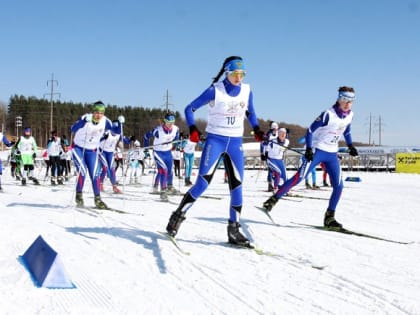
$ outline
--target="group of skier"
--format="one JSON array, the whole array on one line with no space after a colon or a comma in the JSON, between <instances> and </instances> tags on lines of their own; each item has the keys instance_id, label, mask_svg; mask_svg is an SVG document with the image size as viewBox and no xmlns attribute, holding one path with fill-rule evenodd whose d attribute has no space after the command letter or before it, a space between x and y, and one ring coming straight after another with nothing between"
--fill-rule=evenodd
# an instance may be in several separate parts
<instances>
[{"instance_id":1,"label":"group of skier","mask_svg":"<svg viewBox=\"0 0 420 315\"><path fill-rule=\"evenodd\" d=\"M274 122L270 123L270 130L266 133L260 128L254 106L253 95L250 85L243 82L246 72L245 63L240 56L232 56L225 59L221 68L209 87L205 90L185 108L185 116L189 131L188 139L181 139L179 128L175 124L175 115L169 111L163 118L163 122L144 135L144 149L140 147L140 142L134 138L123 137L123 126L126 119L122 116L112 121L105 116L105 105L100 101L94 103L92 113L85 114L72 125L73 140L71 152L73 162L77 175L75 201L78 206L84 206L83 191L86 175L90 176L96 208L108 209L100 195L106 176L110 179L114 193L121 193L115 174L115 151L121 141L126 144L133 142L134 146L129 155L129 163L142 161L153 139L153 156L157 169L155 188L160 185L160 197L166 200L168 194L178 193L173 184L173 157L171 152L175 145L184 152L185 166L185 185L190 187L183 197L178 207L171 214L165 229L170 236L175 237L187 213L210 184L220 161L224 164L230 195L229 213L227 223L227 232L228 242L239 246L252 247L250 240L241 232L240 218L243 206L244 159L242 145L245 118L247 118L256 140L261 142L261 159L266 162L269 169L269 189L274 194L262 204L267 213L272 210L279 200L312 171L321 162L330 178L332 192L324 217L324 227L333 229L343 227L334 217L343 187L340 164L337 154L339 141L343 135L351 156L359 155L353 144L351 134L351 123L353 116L352 105L355 99L355 90L351 87L343 86L338 89L338 96L332 107L322 112L307 129L305 136L306 147L301 165L295 174L287 180L283 156L289 145L288 130ZM15 145L0 133L3 143L8 146L14 145L14 154L19 157L21 167L22 185L28 180L39 182L33 175L35 154L38 149L29 127L25 129ZM191 171L194 160L195 146L200 142L202 135L195 122L195 112L208 104L208 117L205 140L195 184L191 182ZM63 152L62 140L53 132L47 146L48 155L51 166L51 184L62 183L62 174L58 170L57 162Z\"/></svg>"}]
</instances>

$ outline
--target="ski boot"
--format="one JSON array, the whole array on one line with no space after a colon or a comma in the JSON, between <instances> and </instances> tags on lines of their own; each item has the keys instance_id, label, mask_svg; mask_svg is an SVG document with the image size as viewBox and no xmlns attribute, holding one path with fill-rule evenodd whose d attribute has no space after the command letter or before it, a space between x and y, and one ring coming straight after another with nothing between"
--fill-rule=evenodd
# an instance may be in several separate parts
<instances>
[{"instance_id":1,"label":"ski boot","mask_svg":"<svg viewBox=\"0 0 420 315\"><path fill-rule=\"evenodd\" d=\"M167 190L162 190L160 193L160 198L162 201L166 201L170 200L168 198L168 194Z\"/></svg>"},{"instance_id":2,"label":"ski boot","mask_svg":"<svg viewBox=\"0 0 420 315\"><path fill-rule=\"evenodd\" d=\"M179 193L177 189L176 189L172 186L168 186L167 189L168 194L171 195L175 195Z\"/></svg>"},{"instance_id":3,"label":"ski boot","mask_svg":"<svg viewBox=\"0 0 420 315\"><path fill-rule=\"evenodd\" d=\"M99 209L108 209L108 207L101 199L99 195L98 195L94 197L95 207Z\"/></svg>"},{"instance_id":4,"label":"ski boot","mask_svg":"<svg viewBox=\"0 0 420 315\"><path fill-rule=\"evenodd\" d=\"M323 183L324 188L325 187L329 187L329 183L328 185L327 181L324 180Z\"/></svg>"},{"instance_id":5,"label":"ski boot","mask_svg":"<svg viewBox=\"0 0 420 315\"><path fill-rule=\"evenodd\" d=\"M79 207L83 207L84 205L83 197L82 192L76 192L76 194L75 201L77 206Z\"/></svg>"},{"instance_id":6,"label":"ski boot","mask_svg":"<svg viewBox=\"0 0 420 315\"><path fill-rule=\"evenodd\" d=\"M167 232L170 236L175 237L182 222L186 219L185 214L185 213L180 210L177 210L172 213L167 226L166 229Z\"/></svg>"},{"instance_id":7,"label":"ski boot","mask_svg":"<svg viewBox=\"0 0 420 315\"><path fill-rule=\"evenodd\" d=\"M64 185L63 179L62 176L58 176L57 181L59 185Z\"/></svg>"},{"instance_id":8,"label":"ski boot","mask_svg":"<svg viewBox=\"0 0 420 315\"><path fill-rule=\"evenodd\" d=\"M56 186L57 185L56 178L57 177L51 177L51 184L52 186Z\"/></svg>"},{"instance_id":9,"label":"ski boot","mask_svg":"<svg viewBox=\"0 0 420 315\"><path fill-rule=\"evenodd\" d=\"M266 191L271 192L275 191L274 190L274 187L271 182L270 184L269 182L268 186L268 190Z\"/></svg>"},{"instance_id":10,"label":"ski boot","mask_svg":"<svg viewBox=\"0 0 420 315\"><path fill-rule=\"evenodd\" d=\"M21 181L21 183L24 187L26 184L26 178L22 178Z\"/></svg>"},{"instance_id":11,"label":"ski boot","mask_svg":"<svg viewBox=\"0 0 420 315\"><path fill-rule=\"evenodd\" d=\"M324 223L324 227L330 229L334 229L338 230L342 228L342 224L338 223L334 217L336 211L328 210L325 212Z\"/></svg>"},{"instance_id":12,"label":"ski boot","mask_svg":"<svg viewBox=\"0 0 420 315\"><path fill-rule=\"evenodd\" d=\"M306 182L305 180L305 187L308 189L312 189L312 187L307 180Z\"/></svg>"},{"instance_id":13,"label":"ski boot","mask_svg":"<svg viewBox=\"0 0 420 315\"><path fill-rule=\"evenodd\" d=\"M271 211L274 206L275 206L278 201L278 197L277 199L275 195L272 195L269 199L264 202L263 207L265 210L270 211Z\"/></svg>"},{"instance_id":14,"label":"ski boot","mask_svg":"<svg viewBox=\"0 0 420 315\"><path fill-rule=\"evenodd\" d=\"M313 189L315 190L320 189L320 186L319 186L315 184L313 184L312 186L312 190Z\"/></svg>"},{"instance_id":15,"label":"ski boot","mask_svg":"<svg viewBox=\"0 0 420 315\"><path fill-rule=\"evenodd\" d=\"M40 185L40 184L37 178L30 176L32 177L27 178L31 180L32 180L35 185Z\"/></svg>"},{"instance_id":16,"label":"ski boot","mask_svg":"<svg viewBox=\"0 0 420 315\"><path fill-rule=\"evenodd\" d=\"M239 229L241 225L237 222L233 222L229 220L228 223L227 231L228 235L228 242L235 245L242 246L250 246L250 241L241 233Z\"/></svg>"}]
</instances>

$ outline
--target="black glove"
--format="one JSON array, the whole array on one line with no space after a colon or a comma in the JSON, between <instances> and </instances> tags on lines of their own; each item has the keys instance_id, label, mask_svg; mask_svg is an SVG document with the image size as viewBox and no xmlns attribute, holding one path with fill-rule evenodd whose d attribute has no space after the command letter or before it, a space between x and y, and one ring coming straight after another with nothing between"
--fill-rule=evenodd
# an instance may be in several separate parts
<instances>
[{"instance_id":1,"label":"black glove","mask_svg":"<svg viewBox=\"0 0 420 315\"><path fill-rule=\"evenodd\" d=\"M10 144L12 146L14 146L16 143L16 141L11 141Z\"/></svg>"},{"instance_id":2,"label":"black glove","mask_svg":"<svg viewBox=\"0 0 420 315\"><path fill-rule=\"evenodd\" d=\"M304 155L306 160L309 162L313 160L313 156L314 156L312 148L306 148L305 154Z\"/></svg>"},{"instance_id":3,"label":"black glove","mask_svg":"<svg viewBox=\"0 0 420 315\"><path fill-rule=\"evenodd\" d=\"M103 137L104 139L108 139L109 135L109 134L108 130L107 133L106 131Z\"/></svg>"},{"instance_id":4,"label":"black glove","mask_svg":"<svg viewBox=\"0 0 420 315\"><path fill-rule=\"evenodd\" d=\"M36 153L32 153L34 154L32 156L34 160L36 157Z\"/></svg>"},{"instance_id":5,"label":"black glove","mask_svg":"<svg viewBox=\"0 0 420 315\"><path fill-rule=\"evenodd\" d=\"M261 154L261 161L266 161L267 159L267 158L266 154Z\"/></svg>"},{"instance_id":6,"label":"black glove","mask_svg":"<svg viewBox=\"0 0 420 315\"><path fill-rule=\"evenodd\" d=\"M358 152L356 148L352 145L349 145L348 147L349 151L349 155L353 156L354 158L354 156L358 156Z\"/></svg>"},{"instance_id":7,"label":"black glove","mask_svg":"<svg viewBox=\"0 0 420 315\"><path fill-rule=\"evenodd\" d=\"M134 142L136 140L135 136L132 136L128 139L130 139L130 141Z\"/></svg>"},{"instance_id":8,"label":"black glove","mask_svg":"<svg viewBox=\"0 0 420 315\"><path fill-rule=\"evenodd\" d=\"M261 130L259 126L257 126L253 128L254 136L255 139L259 142L260 142L264 141L266 137L265 133Z\"/></svg>"}]
</instances>

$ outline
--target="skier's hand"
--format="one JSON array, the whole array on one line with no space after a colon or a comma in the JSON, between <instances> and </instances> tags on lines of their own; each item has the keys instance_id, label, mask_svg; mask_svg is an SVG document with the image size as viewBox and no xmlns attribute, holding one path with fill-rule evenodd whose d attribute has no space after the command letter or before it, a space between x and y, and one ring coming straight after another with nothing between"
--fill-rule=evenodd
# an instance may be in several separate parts
<instances>
[{"instance_id":1,"label":"skier's hand","mask_svg":"<svg viewBox=\"0 0 420 315\"><path fill-rule=\"evenodd\" d=\"M201 133L197 128L195 125L191 125L189 128L190 135L189 138L191 142L198 143L200 140Z\"/></svg>"},{"instance_id":2,"label":"skier's hand","mask_svg":"<svg viewBox=\"0 0 420 315\"><path fill-rule=\"evenodd\" d=\"M349 154L354 157L354 156L358 156L358 152L356 148L352 145L350 145L348 146L349 152Z\"/></svg>"},{"instance_id":3,"label":"skier's hand","mask_svg":"<svg viewBox=\"0 0 420 315\"><path fill-rule=\"evenodd\" d=\"M125 122L125 117L123 115L119 115L121 116L118 116L118 121L122 124L126 123Z\"/></svg>"},{"instance_id":4,"label":"skier's hand","mask_svg":"<svg viewBox=\"0 0 420 315\"><path fill-rule=\"evenodd\" d=\"M261 130L259 126L257 126L253 128L253 134L255 139L259 142L260 142L264 141L266 137L265 133Z\"/></svg>"},{"instance_id":5,"label":"skier's hand","mask_svg":"<svg viewBox=\"0 0 420 315\"><path fill-rule=\"evenodd\" d=\"M83 121L84 120L85 122L89 122L93 120L92 119L93 115L90 113L86 113L88 114L85 114L81 117Z\"/></svg>"},{"instance_id":6,"label":"skier's hand","mask_svg":"<svg viewBox=\"0 0 420 315\"><path fill-rule=\"evenodd\" d=\"M314 156L312 148L306 148L305 154L304 155L306 160L309 162L313 160L313 154Z\"/></svg>"},{"instance_id":7,"label":"skier's hand","mask_svg":"<svg viewBox=\"0 0 420 315\"><path fill-rule=\"evenodd\" d=\"M32 156L34 160L36 157L36 153L32 153L34 154Z\"/></svg>"},{"instance_id":8,"label":"skier's hand","mask_svg":"<svg viewBox=\"0 0 420 315\"><path fill-rule=\"evenodd\" d=\"M130 141L134 142L136 139L136 137L134 135L129 138L130 140Z\"/></svg>"}]
</instances>

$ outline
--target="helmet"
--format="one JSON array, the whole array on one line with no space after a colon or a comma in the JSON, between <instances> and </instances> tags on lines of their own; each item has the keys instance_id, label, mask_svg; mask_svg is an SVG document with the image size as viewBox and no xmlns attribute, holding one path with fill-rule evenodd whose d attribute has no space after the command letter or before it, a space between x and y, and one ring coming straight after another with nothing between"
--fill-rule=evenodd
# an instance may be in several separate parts
<instances>
[{"instance_id":1,"label":"helmet","mask_svg":"<svg viewBox=\"0 0 420 315\"><path fill-rule=\"evenodd\" d=\"M137 140L135 140L134 145L136 147L140 147L140 142Z\"/></svg>"},{"instance_id":2,"label":"helmet","mask_svg":"<svg viewBox=\"0 0 420 315\"><path fill-rule=\"evenodd\" d=\"M272 122L270 128L271 129L278 129L278 124L276 122Z\"/></svg>"}]
</instances>

